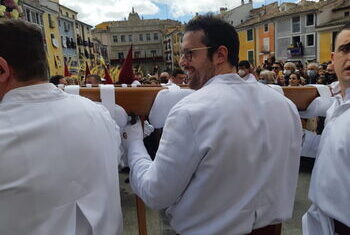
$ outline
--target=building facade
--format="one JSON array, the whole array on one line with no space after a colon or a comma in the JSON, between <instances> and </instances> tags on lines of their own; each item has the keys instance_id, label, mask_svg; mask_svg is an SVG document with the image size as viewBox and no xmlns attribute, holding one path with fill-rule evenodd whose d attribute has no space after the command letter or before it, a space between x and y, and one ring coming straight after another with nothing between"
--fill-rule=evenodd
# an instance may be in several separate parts
<instances>
[{"instance_id":1,"label":"building facade","mask_svg":"<svg viewBox=\"0 0 350 235\"><path fill-rule=\"evenodd\" d=\"M180 55L182 39L184 34L184 28L183 24L178 26L172 27L167 28L166 31L163 42L164 44L164 54L166 65L166 71L169 72L173 71L175 68L179 68Z\"/></svg>"},{"instance_id":2,"label":"building facade","mask_svg":"<svg viewBox=\"0 0 350 235\"><path fill-rule=\"evenodd\" d=\"M249 16L247 20L236 27L237 29L240 41L240 51L239 56L240 60L248 60L251 64L255 66L263 64L269 57L275 56L275 25L271 18L278 12L278 5L276 2L268 5L257 8L251 10Z\"/></svg>"},{"instance_id":3,"label":"building facade","mask_svg":"<svg viewBox=\"0 0 350 235\"><path fill-rule=\"evenodd\" d=\"M58 20L59 16L59 5L57 2L48 0L40 0L41 9L44 11L43 16L44 33L45 37L47 52L48 61L49 67L49 72L50 76L57 75L64 75L64 63L61 39L59 29L59 24Z\"/></svg>"},{"instance_id":4,"label":"building facade","mask_svg":"<svg viewBox=\"0 0 350 235\"><path fill-rule=\"evenodd\" d=\"M317 60L322 63L327 62L331 60L331 53L334 52L335 44L335 38L341 27L343 27L346 23L350 22L350 1L346 0L337 0L331 2L328 6L323 8L321 12L318 13L316 30L317 34L318 47L317 54Z\"/></svg>"},{"instance_id":5,"label":"building facade","mask_svg":"<svg viewBox=\"0 0 350 235\"><path fill-rule=\"evenodd\" d=\"M63 53L63 60L67 65L71 74L75 74L76 75L79 71L79 62L78 57L76 40L75 23L78 13L64 6L59 5L59 18L58 23L60 35L62 51Z\"/></svg>"},{"instance_id":6,"label":"building facade","mask_svg":"<svg viewBox=\"0 0 350 235\"><path fill-rule=\"evenodd\" d=\"M180 22L171 20L147 19L140 18L138 14L133 9L127 20L122 21L104 22L96 26L96 28L92 31L93 37L102 42L103 45L107 45L108 59L109 57L111 65L121 65L129 50L131 45L133 45L133 67L141 67L142 71L147 74L152 74L166 69L166 65L164 55L164 50L163 41L166 30L166 28L180 25ZM158 67L158 71L154 69Z\"/></svg>"}]
</instances>

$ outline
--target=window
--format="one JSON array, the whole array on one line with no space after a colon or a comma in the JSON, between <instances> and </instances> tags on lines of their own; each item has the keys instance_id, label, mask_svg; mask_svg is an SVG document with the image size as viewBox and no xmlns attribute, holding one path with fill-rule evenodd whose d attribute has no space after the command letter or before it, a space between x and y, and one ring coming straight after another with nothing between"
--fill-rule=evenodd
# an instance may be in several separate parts
<instances>
[{"instance_id":1,"label":"window","mask_svg":"<svg viewBox=\"0 0 350 235\"><path fill-rule=\"evenodd\" d=\"M52 20L52 18L50 14L48 14L49 27L52 28L54 28L54 24Z\"/></svg>"},{"instance_id":2,"label":"window","mask_svg":"<svg viewBox=\"0 0 350 235\"><path fill-rule=\"evenodd\" d=\"M129 41L130 42L132 42L132 35L128 35Z\"/></svg>"},{"instance_id":3,"label":"window","mask_svg":"<svg viewBox=\"0 0 350 235\"><path fill-rule=\"evenodd\" d=\"M135 51L134 54L134 58L139 58L140 56L140 51Z\"/></svg>"},{"instance_id":4,"label":"window","mask_svg":"<svg viewBox=\"0 0 350 235\"><path fill-rule=\"evenodd\" d=\"M154 57L156 56L156 50L151 50L151 54L153 58Z\"/></svg>"},{"instance_id":5,"label":"window","mask_svg":"<svg viewBox=\"0 0 350 235\"><path fill-rule=\"evenodd\" d=\"M310 35L306 35L306 46L314 46L315 42L314 44L314 34L308 34Z\"/></svg>"},{"instance_id":6,"label":"window","mask_svg":"<svg viewBox=\"0 0 350 235\"><path fill-rule=\"evenodd\" d=\"M254 30L250 29L248 30L247 31L247 41L252 41L253 39L253 31Z\"/></svg>"},{"instance_id":7,"label":"window","mask_svg":"<svg viewBox=\"0 0 350 235\"><path fill-rule=\"evenodd\" d=\"M300 32L300 16L296 16L298 17L293 17L292 20L292 30L293 34L295 32Z\"/></svg>"},{"instance_id":8,"label":"window","mask_svg":"<svg viewBox=\"0 0 350 235\"><path fill-rule=\"evenodd\" d=\"M26 9L26 18L28 22L31 22L30 13L29 9Z\"/></svg>"},{"instance_id":9,"label":"window","mask_svg":"<svg viewBox=\"0 0 350 235\"><path fill-rule=\"evenodd\" d=\"M36 20L36 23L39 24L40 24L40 20L39 15L38 13L35 14L36 18L35 16Z\"/></svg>"},{"instance_id":10,"label":"window","mask_svg":"<svg viewBox=\"0 0 350 235\"><path fill-rule=\"evenodd\" d=\"M33 12L31 12L31 18L32 22L31 20L32 23L37 23L36 20L35 13Z\"/></svg>"},{"instance_id":11,"label":"window","mask_svg":"<svg viewBox=\"0 0 350 235\"><path fill-rule=\"evenodd\" d=\"M75 17L76 16L72 15L72 18L75 19Z\"/></svg>"},{"instance_id":12,"label":"window","mask_svg":"<svg viewBox=\"0 0 350 235\"><path fill-rule=\"evenodd\" d=\"M125 42L125 35L121 35L121 42Z\"/></svg>"},{"instance_id":13,"label":"window","mask_svg":"<svg viewBox=\"0 0 350 235\"><path fill-rule=\"evenodd\" d=\"M252 64L254 64L254 51L250 50L249 52L248 50L248 61Z\"/></svg>"},{"instance_id":14,"label":"window","mask_svg":"<svg viewBox=\"0 0 350 235\"><path fill-rule=\"evenodd\" d=\"M314 25L314 14L310 14L306 15L306 26L310 26Z\"/></svg>"},{"instance_id":15,"label":"window","mask_svg":"<svg viewBox=\"0 0 350 235\"><path fill-rule=\"evenodd\" d=\"M118 41L118 36L117 35L113 35L113 37L112 38L114 43L117 43Z\"/></svg>"},{"instance_id":16,"label":"window","mask_svg":"<svg viewBox=\"0 0 350 235\"><path fill-rule=\"evenodd\" d=\"M269 43L269 38L264 38L263 41L263 47L264 51L269 51L270 50L269 45L270 41Z\"/></svg>"},{"instance_id":17,"label":"window","mask_svg":"<svg viewBox=\"0 0 350 235\"><path fill-rule=\"evenodd\" d=\"M293 37L292 38L292 43L294 47L298 47L300 44L300 36L295 36Z\"/></svg>"},{"instance_id":18,"label":"window","mask_svg":"<svg viewBox=\"0 0 350 235\"><path fill-rule=\"evenodd\" d=\"M79 29L79 25L80 24L76 23L76 29Z\"/></svg>"},{"instance_id":19,"label":"window","mask_svg":"<svg viewBox=\"0 0 350 235\"><path fill-rule=\"evenodd\" d=\"M268 32L269 30L268 24L264 24L264 32Z\"/></svg>"},{"instance_id":20,"label":"window","mask_svg":"<svg viewBox=\"0 0 350 235\"><path fill-rule=\"evenodd\" d=\"M69 17L69 13L67 12L66 11L66 16Z\"/></svg>"},{"instance_id":21,"label":"window","mask_svg":"<svg viewBox=\"0 0 350 235\"><path fill-rule=\"evenodd\" d=\"M149 41L151 40L150 33L147 33L146 36L146 40Z\"/></svg>"},{"instance_id":22,"label":"window","mask_svg":"<svg viewBox=\"0 0 350 235\"><path fill-rule=\"evenodd\" d=\"M143 34L139 34L139 41L143 41Z\"/></svg>"},{"instance_id":23,"label":"window","mask_svg":"<svg viewBox=\"0 0 350 235\"><path fill-rule=\"evenodd\" d=\"M154 40L158 40L159 38L158 37L158 33L154 33Z\"/></svg>"},{"instance_id":24,"label":"window","mask_svg":"<svg viewBox=\"0 0 350 235\"><path fill-rule=\"evenodd\" d=\"M344 12L344 16L346 17L350 16L350 12L348 11L346 12Z\"/></svg>"},{"instance_id":25,"label":"window","mask_svg":"<svg viewBox=\"0 0 350 235\"><path fill-rule=\"evenodd\" d=\"M119 52L118 54L118 58L121 59L125 58L124 57L124 56L123 52Z\"/></svg>"}]
</instances>

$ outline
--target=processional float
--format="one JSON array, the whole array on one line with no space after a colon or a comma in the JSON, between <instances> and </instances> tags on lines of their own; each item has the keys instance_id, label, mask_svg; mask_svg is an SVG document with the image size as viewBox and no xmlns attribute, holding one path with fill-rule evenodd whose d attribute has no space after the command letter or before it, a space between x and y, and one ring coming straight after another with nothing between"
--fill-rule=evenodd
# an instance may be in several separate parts
<instances>
[{"instance_id":1,"label":"processional float","mask_svg":"<svg viewBox=\"0 0 350 235\"><path fill-rule=\"evenodd\" d=\"M124 108L127 113L138 115L144 118L148 116L152 107L152 105L159 91L169 88L158 85L144 85L136 87L135 86L117 85L116 86L110 85L108 86L114 90L113 98L116 99L112 102L119 105ZM299 111L304 111L314 99L320 95L318 89L315 87L310 86L298 87L285 87L273 86L271 87L283 94L293 102L297 107ZM75 93L92 100L92 101L101 102L104 94L100 87L84 87L72 86ZM143 201L136 195L136 202L138 225L139 235L147 235L146 216L146 210ZM181 86L181 89L188 89L188 86Z\"/></svg>"}]
</instances>

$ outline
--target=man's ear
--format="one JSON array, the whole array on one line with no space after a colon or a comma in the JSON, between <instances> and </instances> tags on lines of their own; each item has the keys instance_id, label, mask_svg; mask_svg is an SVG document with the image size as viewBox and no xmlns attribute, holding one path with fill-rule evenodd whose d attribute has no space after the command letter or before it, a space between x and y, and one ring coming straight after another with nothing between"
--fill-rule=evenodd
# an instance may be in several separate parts
<instances>
[{"instance_id":1,"label":"man's ear","mask_svg":"<svg viewBox=\"0 0 350 235\"><path fill-rule=\"evenodd\" d=\"M334 59L335 53L333 52L331 53L331 57L332 65L334 63Z\"/></svg>"},{"instance_id":2,"label":"man's ear","mask_svg":"<svg viewBox=\"0 0 350 235\"><path fill-rule=\"evenodd\" d=\"M9 78L10 76L10 68L6 60L2 57L0 57L0 83L6 82Z\"/></svg>"},{"instance_id":3,"label":"man's ear","mask_svg":"<svg viewBox=\"0 0 350 235\"><path fill-rule=\"evenodd\" d=\"M228 61L228 51L227 47L223 46L219 46L216 52L217 62L219 64L221 64Z\"/></svg>"}]
</instances>

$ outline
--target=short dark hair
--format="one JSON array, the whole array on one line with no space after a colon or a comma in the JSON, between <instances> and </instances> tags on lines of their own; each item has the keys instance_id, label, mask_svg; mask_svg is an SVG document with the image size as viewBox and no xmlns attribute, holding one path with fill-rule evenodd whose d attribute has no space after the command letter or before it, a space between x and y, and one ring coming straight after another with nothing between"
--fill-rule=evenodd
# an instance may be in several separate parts
<instances>
[{"instance_id":1,"label":"short dark hair","mask_svg":"<svg viewBox=\"0 0 350 235\"><path fill-rule=\"evenodd\" d=\"M0 57L3 57L14 70L16 80L22 82L33 80L33 79L47 81L48 79L48 64L44 47L44 39L40 28L34 24L26 22L22 20L5 20L0 22Z\"/></svg>"},{"instance_id":2,"label":"short dark hair","mask_svg":"<svg viewBox=\"0 0 350 235\"><path fill-rule=\"evenodd\" d=\"M178 69L174 69L172 72L172 76L175 77L179 74L184 74L186 73L182 70L177 68Z\"/></svg>"},{"instance_id":3,"label":"short dark hair","mask_svg":"<svg viewBox=\"0 0 350 235\"><path fill-rule=\"evenodd\" d=\"M90 75L86 76L86 79L91 77L92 78L93 78L97 81L95 82L102 83L101 77L99 75L95 74L88 74Z\"/></svg>"},{"instance_id":4,"label":"short dark hair","mask_svg":"<svg viewBox=\"0 0 350 235\"><path fill-rule=\"evenodd\" d=\"M51 76L49 82L55 84L53 85L58 85L59 84L59 80L65 77L61 75L53 75L55 76Z\"/></svg>"},{"instance_id":5,"label":"short dark hair","mask_svg":"<svg viewBox=\"0 0 350 235\"><path fill-rule=\"evenodd\" d=\"M185 27L185 32L192 31L199 31L203 30L205 35L202 39L202 43L207 46L212 47L208 49L208 53L210 60L219 46L225 46L228 51L228 61L232 66L237 67L238 62L239 48L239 40L238 35L234 27L220 18L215 17L211 14L206 14L208 15L198 16L188 22L188 23Z\"/></svg>"},{"instance_id":6,"label":"short dark hair","mask_svg":"<svg viewBox=\"0 0 350 235\"><path fill-rule=\"evenodd\" d=\"M250 69L251 67L251 66L250 62L246 60L243 60L238 63L238 67L243 67L247 69Z\"/></svg>"}]
</instances>

